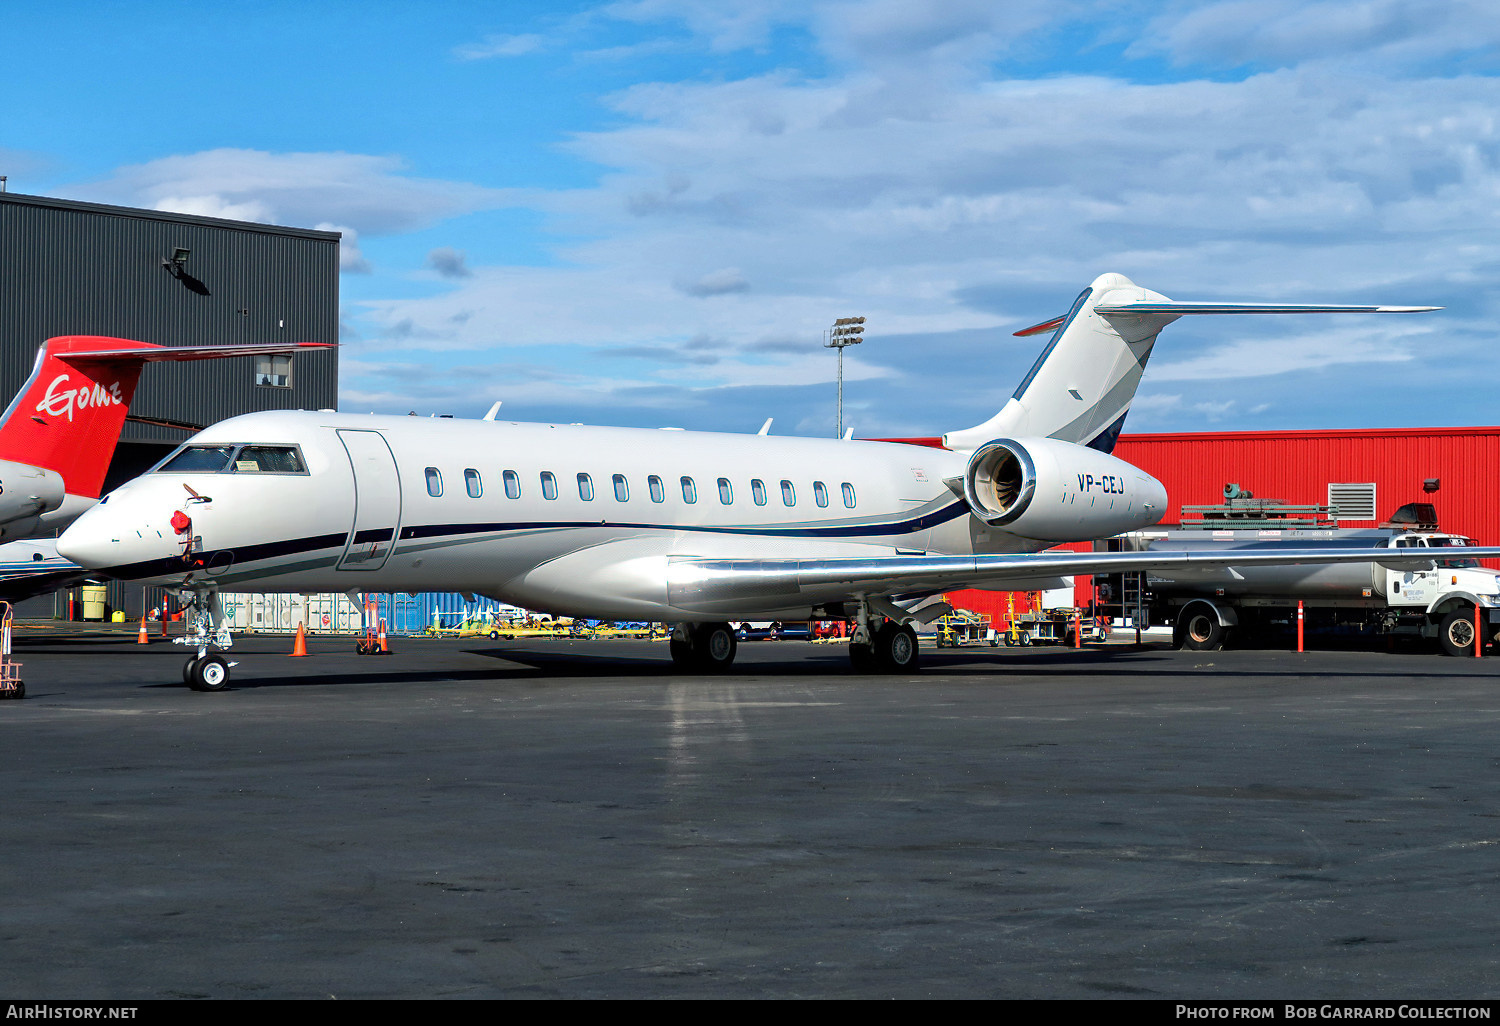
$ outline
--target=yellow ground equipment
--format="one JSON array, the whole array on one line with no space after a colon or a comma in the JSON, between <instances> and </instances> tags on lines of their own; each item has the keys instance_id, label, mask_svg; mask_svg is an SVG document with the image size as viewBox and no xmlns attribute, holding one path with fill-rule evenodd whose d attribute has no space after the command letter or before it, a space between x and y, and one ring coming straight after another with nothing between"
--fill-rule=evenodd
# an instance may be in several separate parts
<instances>
[{"instance_id":1,"label":"yellow ground equipment","mask_svg":"<svg viewBox=\"0 0 1500 1026\"><path fill-rule=\"evenodd\" d=\"M991 627L992 617L963 609L956 610L939 618L937 622L937 647L958 647L962 645L987 643L992 646L998 645L999 641Z\"/></svg>"}]
</instances>

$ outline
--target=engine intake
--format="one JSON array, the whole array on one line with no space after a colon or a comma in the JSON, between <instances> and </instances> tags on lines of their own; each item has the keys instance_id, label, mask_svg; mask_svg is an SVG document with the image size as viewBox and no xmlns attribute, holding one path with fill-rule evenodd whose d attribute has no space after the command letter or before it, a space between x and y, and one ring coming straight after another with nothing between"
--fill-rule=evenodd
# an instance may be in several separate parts
<instances>
[{"instance_id":1,"label":"engine intake","mask_svg":"<svg viewBox=\"0 0 1500 1026\"><path fill-rule=\"evenodd\" d=\"M1035 495L1037 480L1036 467L1028 451L1016 441L1008 439L998 439L987 443L974 452L970 459L964 480L966 500L974 514L988 523L1001 525L1013 522L1025 512Z\"/></svg>"}]
</instances>

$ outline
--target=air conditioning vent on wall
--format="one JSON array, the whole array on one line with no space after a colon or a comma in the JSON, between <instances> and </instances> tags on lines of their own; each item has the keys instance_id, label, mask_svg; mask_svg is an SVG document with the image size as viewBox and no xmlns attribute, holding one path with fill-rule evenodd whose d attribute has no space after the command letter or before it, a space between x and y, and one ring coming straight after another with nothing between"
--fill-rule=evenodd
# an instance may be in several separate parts
<instances>
[{"instance_id":1,"label":"air conditioning vent on wall","mask_svg":"<svg viewBox=\"0 0 1500 1026\"><path fill-rule=\"evenodd\" d=\"M1328 505L1337 508L1337 519L1341 521L1350 520L1363 521L1376 519L1376 483L1329 483L1328 488Z\"/></svg>"}]
</instances>

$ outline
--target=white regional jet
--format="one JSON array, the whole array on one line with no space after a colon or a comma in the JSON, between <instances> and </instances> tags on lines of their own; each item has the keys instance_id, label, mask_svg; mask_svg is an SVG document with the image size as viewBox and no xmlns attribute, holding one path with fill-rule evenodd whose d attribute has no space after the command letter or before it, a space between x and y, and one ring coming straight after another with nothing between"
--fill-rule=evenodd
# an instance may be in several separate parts
<instances>
[{"instance_id":1,"label":"white regional jet","mask_svg":"<svg viewBox=\"0 0 1500 1026\"><path fill-rule=\"evenodd\" d=\"M1232 564L1387 560L1391 549L1257 554L1044 552L1058 543L1106 537L1154 524L1168 508L1163 485L1110 453L1160 328L1185 314L1345 312L1411 312L1436 308L1179 303L1106 273L1081 293L1010 400L985 424L944 435L944 448L886 442L305 412L255 412L205 429L149 473L117 489L77 520L58 542L61 554L100 573L183 587L205 611L184 677L200 691L226 687L230 665L209 647L228 647L228 631L214 626L216 591L471 591L527 608L589 618L677 622L669 648L676 664L703 671L727 670L737 650L729 620L852 620L851 660L860 669L909 672L917 663L916 623L946 612L939 593L959 587L1039 590L1064 575L1168 567L1222 573Z\"/></svg>"},{"instance_id":2,"label":"white regional jet","mask_svg":"<svg viewBox=\"0 0 1500 1026\"><path fill-rule=\"evenodd\" d=\"M58 556L50 540L40 540L63 528L98 499L144 364L190 361L330 348L328 343L167 347L138 341L102 336L61 336L46 340L39 350L31 374L0 417L0 540L10 544L0 545L0 598L12 601L75 584L85 576L83 569Z\"/></svg>"}]
</instances>

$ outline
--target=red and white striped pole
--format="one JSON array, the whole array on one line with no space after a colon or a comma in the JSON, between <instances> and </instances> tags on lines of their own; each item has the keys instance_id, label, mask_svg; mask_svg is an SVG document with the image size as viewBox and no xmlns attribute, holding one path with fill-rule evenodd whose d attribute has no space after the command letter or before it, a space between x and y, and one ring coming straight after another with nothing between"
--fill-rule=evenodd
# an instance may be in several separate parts
<instances>
[{"instance_id":1,"label":"red and white striped pole","mask_svg":"<svg viewBox=\"0 0 1500 1026\"><path fill-rule=\"evenodd\" d=\"M1299 599L1297 611L1297 651L1301 654L1304 650L1304 609L1303 602Z\"/></svg>"}]
</instances>

